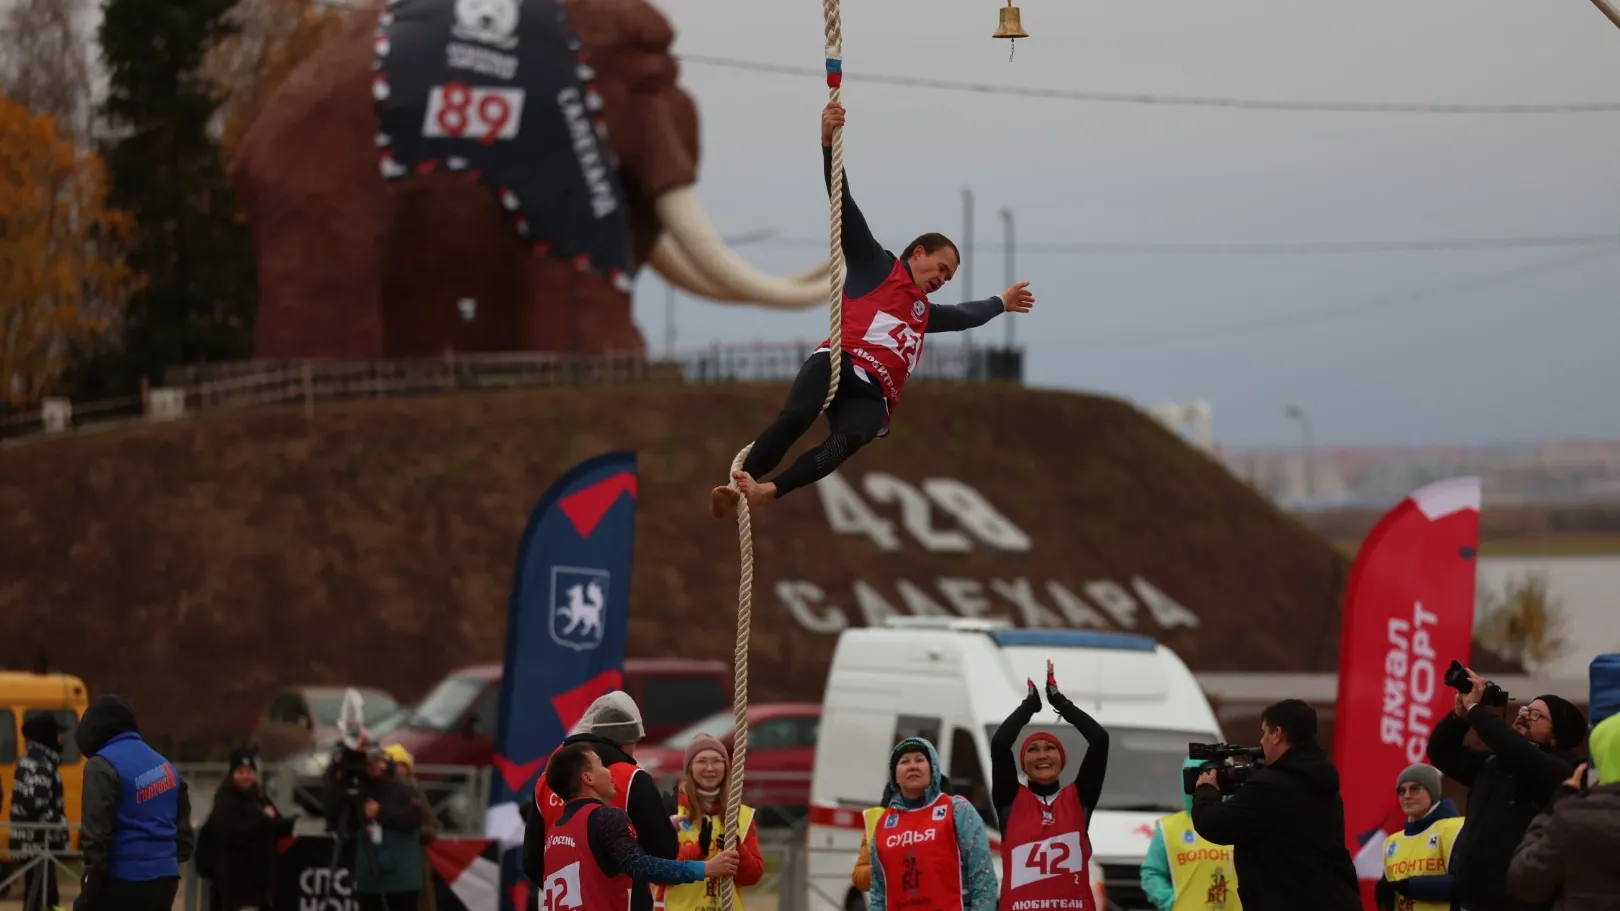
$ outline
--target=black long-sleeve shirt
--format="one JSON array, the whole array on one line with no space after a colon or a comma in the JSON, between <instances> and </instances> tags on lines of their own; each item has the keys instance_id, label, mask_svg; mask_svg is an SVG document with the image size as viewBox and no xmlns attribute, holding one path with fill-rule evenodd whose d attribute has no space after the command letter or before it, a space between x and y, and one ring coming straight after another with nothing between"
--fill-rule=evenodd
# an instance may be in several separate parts
<instances>
[{"instance_id":1,"label":"black long-sleeve shirt","mask_svg":"<svg viewBox=\"0 0 1620 911\"><path fill-rule=\"evenodd\" d=\"M870 293L885 281L892 270L897 257L878 242L865 218L853 199L846 171L843 186L841 247L846 261L845 293L851 298L857 298ZM955 305L931 304L926 333L964 331L983 325L1006 310L1000 295ZM832 182L831 148L823 145L824 177L830 195ZM906 263L908 274L911 267Z\"/></svg>"},{"instance_id":2,"label":"black long-sleeve shirt","mask_svg":"<svg viewBox=\"0 0 1620 911\"><path fill-rule=\"evenodd\" d=\"M597 798L582 798L569 802L559 820L560 826L586 807L595 804L598 808L587 821L587 838L592 855L601 870L608 878L623 873L639 883L649 883L675 885L702 881L707 877L703 861L683 861L654 857L645 852L637 838L638 830L633 830L630 818L625 812L605 805Z\"/></svg>"},{"instance_id":3,"label":"black long-sleeve shirt","mask_svg":"<svg viewBox=\"0 0 1620 911\"><path fill-rule=\"evenodd\" d=\"M1038 693L1032 691L998 728L991 740L992 803L1004 829L1009 811L1021 785L1018 779L1018 738L1023 729L1040 709L1041 701ZM1086 740L1087 748L1073 784L1086 815L1087 825L1099 802L1106 773L1109 747L1109 734L1098 722L1059 693L1049 697L1052 707ZM1044 785L1032 782L1027 785L1035 794L1044 797L1055 795L1062 787L1056 782Z\"/></svg>"}]
</instances>

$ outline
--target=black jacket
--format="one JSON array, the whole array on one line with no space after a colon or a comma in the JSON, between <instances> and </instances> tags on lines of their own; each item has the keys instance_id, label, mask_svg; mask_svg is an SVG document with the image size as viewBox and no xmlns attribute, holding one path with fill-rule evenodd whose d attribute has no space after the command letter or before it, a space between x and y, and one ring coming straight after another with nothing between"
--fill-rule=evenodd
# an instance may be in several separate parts
<instances>
[{"instance_id":1,"label":"black jacket","mask_svg":"<svg viewBox=\"0 0 1620 911\"><path fill-rule=\"evenodd\" d=\"M278 868L280 836L291 832L292 821L265 816L265 807L273 805L260 789L243 790L227 778L219 786L208 818L199 837L198 864L201 869L206 856L212 886L222 909L230 911L246 907L269 908L273 903Z\"/></svg>"},{"instance_id":2,"label":"black jacket","mask_svg":"<svg viewBox=\"0 0 1620 911\"><path fill-rule=\"evenodd\" d=\"M1313 742L1296 746L1254 775L1227 801L1213 785L1198 786L1193 796L1192 819L1196 833L1214 844L1233 846L1239 896L1245 911L1360 911L1362 906L1356 873L1346 844L1343 804L1339 789L1339 775L1326 751Z\"/></svg>"},{"instance_id":3,"label":"black jacket","mask_svg":"<svg viewBox=\"0 0 1620 911\"><path fill-rule=\"evenodd\" d=\"M1456 878L1455 894L1456 906L1475 911L1520 911L1551 906L1518 901L1507 890L1506 877L1514 853L1530 824L1551 799L1561 783L1572 775L1578 760L1567 750L1545 749L1519 735L1509 723L1487 706L1475 705L1463 719L1450 712L1436 724L1428 746L1428 759L1444 774L1470 787L1463 826L1452 849L1451 872ZM1489 749L1472 749L1463 744L1471 726Z\"/></svg>"},{"instance_id":4,"label":"black jacket","mask_svg":"<svg viewBox=\"0 0 1620 911\"><path fill-rule=\"evenodd\" d=\"M650 774L635 776L626 801L626 812L635 828L639 844L648 855L675 860L679 845L656 782ZM532 883L543 887L545 822L537 810L532 793L523 800L529 807L522 812L525 822L522 862L524 875ZM636 765L635 761L616 744L593 734L579 734L566 738L562 745L584 742L590 743L605 767L620 764ZM652 897L646 883L636 882L632 892L631 911L652 911Z\"/></svg>"},{"instance_id":5,"label":"black jacket","mask_svg":"<svg viewBox=\"0 0 1620 911\"><path fill-rule=\"evenodd\" d=\"M37 716L24 722L22 728L26 741L26 753L17 763L11 796L10 819L11 823L52 824L63 826L57 830L12 828L10 836L10 849L15 855L46 849L55 852L66 851L69 840L66 825L64 789L59 772L61 746L54 720L49 716Z\"/></svg>"}]
</instances>

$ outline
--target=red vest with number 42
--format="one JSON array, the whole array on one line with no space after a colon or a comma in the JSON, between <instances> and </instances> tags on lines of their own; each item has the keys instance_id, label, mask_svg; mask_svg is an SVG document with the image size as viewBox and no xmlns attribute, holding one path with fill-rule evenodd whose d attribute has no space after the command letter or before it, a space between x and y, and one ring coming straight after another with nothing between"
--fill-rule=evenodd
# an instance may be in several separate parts
<instances>
[{"instance_id":1,"label":"red vest with number 42","mask_svg":"<svg viewBox=\"0 0 1620 911\"><path fill-rule=\"evenodd\" d=\"M897 405L902 388L920 358L929 316L929 302L912 277L903 260L897 259L887 278L873 291L858 298L843 297L841 344L854 365L861 368L878 383L891 411Z\"/></svg>"},{"instance_id":2,"label":"red vest with number 42","mask_svg":"<svg viewBox=\"0 0 1620 911\"><path fill-rule=\"evenodd\" d=\"M1065 786L1048 805L1027 787L1020 787L1009 811L1002 840L1003 875L999 907L1004 911L1017 907L1095 911L1095 899L1089 871L1091 848L1087 834L1085 814L1075 787Z\"/></svg>"},{"instance_id":3,"label":"red vest with number 42","mask_svg":"<svg viewBox=\"0 0 1620 911\"><path fill-rule=\"evenodd\" d=\"M888 809L878 821L873 835L877 858L884 876L887 908L891 911L960 911L963 907L963 877L954 821L955 808L950 795L941 794L933 803L915 810Z\"/></svg>"},{"instance_id":4,"label":"red vest with number 42","mask_svg":"<svg viewBox=\"0 0 1620 911\"><path fill-rule=\"evenodd\" d=\"M588 839L588 820L593 813L604 808L601 804L589 804L580 808L564 824L547 827L544 847L545 911L628 911L631 900L632 879L623 873L610 877L604 874L591 852Z\"/></svg>"}]
</instances>

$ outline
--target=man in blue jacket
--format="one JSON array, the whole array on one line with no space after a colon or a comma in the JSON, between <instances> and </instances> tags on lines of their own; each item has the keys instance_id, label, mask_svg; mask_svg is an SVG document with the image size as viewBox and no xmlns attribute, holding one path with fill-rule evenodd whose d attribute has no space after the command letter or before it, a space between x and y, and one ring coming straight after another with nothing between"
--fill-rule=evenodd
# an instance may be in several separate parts
<instances>
[{"instance_id":1,"label":"man in blue jacket","mask_svg":"<svg viewBox=\"0 0 1620 911\"><path fill-rule=\"evenodd\" d=\"M74 911L169 911L178 890L180 866L191 858L194 842L187 788L170 762L148 746L140 736L133 709L117 695L101 696L86 710L74 735L85 762L80 845L86 869Z\"/></svg>"}]
</instances>

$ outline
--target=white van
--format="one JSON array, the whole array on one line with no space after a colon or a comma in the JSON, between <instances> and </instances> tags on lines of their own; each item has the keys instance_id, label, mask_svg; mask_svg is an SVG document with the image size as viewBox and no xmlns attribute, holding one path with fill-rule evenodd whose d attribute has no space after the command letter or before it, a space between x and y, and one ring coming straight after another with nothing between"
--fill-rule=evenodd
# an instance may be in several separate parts
<instances>
[{"instance_id":1,"label":"white van","mask_svg":"<svg viewBox=\"0 0 1620 911\"><path fill-rule=\"evenodd\" d=\"M1139 867L1150 843L1155 819L1183 808L1182 765L1190 742L1219 742L1218 722L1194 676L1175 654L1149 637L1063 629L1017 629L1002 621L899 616L882 627L848 629L841 634L830 669L821 720L811 795L809 902L818 911L865 911L865 895L852 887L851 873L863 835L862 810L877 805L886 782L890 750L904 736L924 736L936 745L955 793L970 799L987 823L1000 878L999 830L989 798L989 741L997 728L1025 697L1029 678L1044 689L1045 663L1050 658L1060 690L1110 732L1109 761L1100 804L1089 825L1094 881L1107 909L1151 909L1139 885ZM1064 743L1067 760L1063 783L1071 783L1086 749L1082 737L1043 703L1026 732L1048 729Z\"/></svg>"}]
</instances>

